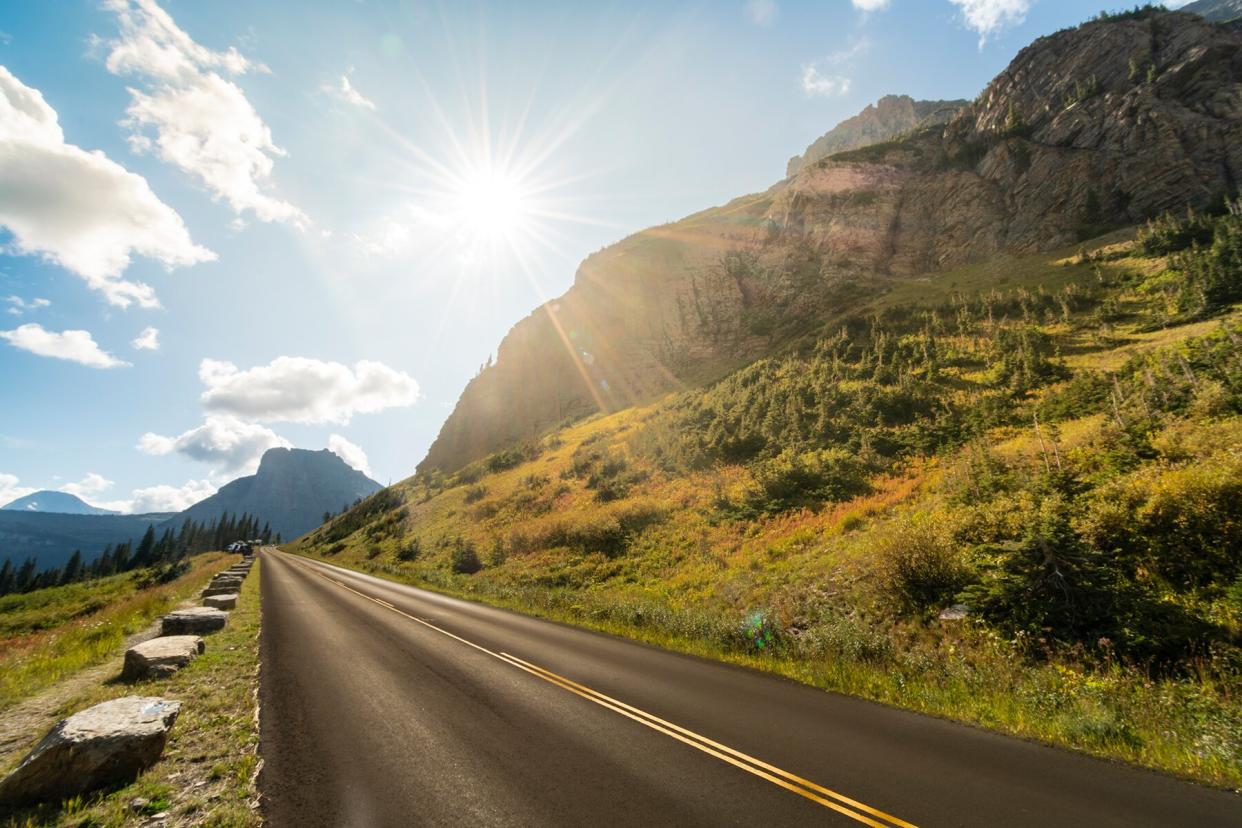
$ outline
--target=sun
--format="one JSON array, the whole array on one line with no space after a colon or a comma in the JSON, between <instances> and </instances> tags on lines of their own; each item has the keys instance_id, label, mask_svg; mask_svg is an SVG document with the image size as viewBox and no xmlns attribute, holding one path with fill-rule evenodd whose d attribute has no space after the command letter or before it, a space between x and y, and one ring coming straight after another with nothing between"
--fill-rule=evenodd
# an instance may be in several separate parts
<instances>
[{"instance_id":1,"label":"sun","mask_svg":"<svg viewBox=\"0 0 1242 828\"><path fill-rule=\"evenodd\" d=\"M460 176L455 200L458 224L472 235L483 240L510 239L522 232L531 218L533 206L532 200L520 177L507 170L487 164L477 166Z\"/></svg>"}]
</instances>

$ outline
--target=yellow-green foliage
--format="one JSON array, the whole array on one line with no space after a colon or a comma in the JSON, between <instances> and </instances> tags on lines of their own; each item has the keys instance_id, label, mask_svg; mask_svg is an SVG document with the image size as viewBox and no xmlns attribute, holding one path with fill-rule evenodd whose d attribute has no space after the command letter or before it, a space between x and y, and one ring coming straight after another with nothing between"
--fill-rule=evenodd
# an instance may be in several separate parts
<instances>
[{"instance_id":1,"label":"yellow-green foliage","mask_svg":"<svg viewBox=\"0 0 1242 828\"><path fill-rule=\"evenodd\" d=\"M425 586L775 671L817 685L1135 761L1217 783L1242 784L1242 557L1242 459L1242 325L1231 307L1173 317L1146 281L1167 266L1119 234L1083 250L981 265L897 286L865 312L715 383L636 408L580 421L514 453L485 459L449 478L432 473L396 484L379 500L339 517L294 545L295 550ZM938 622L938 610L962 600L973 606L966 622ZM469 574L453 560L464 547L476 550L482 568Z\"/></svg>"},{"instance_id":2,"label":"yellow-green foliage","mask_svg":"<svg viewBox=\"0 0 1242 828\"><path fill-rule=\"evenodd\" d=\"M261 561L242 585L237 607L230 612L227 628L208 637L206 651L172 677L132 683L108 681L84 687L80 696L66 701L66 709L78 710L105 700L131 694L158 695L184 702L161 759L126 786L12 813L0 824L17 828L40 826L116 828L149 824L156 813L169 813L168 824L203 826L214 828L249 828L263 823L256 808L255 774L258 766L258 732L255 704L258 676L258 638L260 623ZM204 571L214 570L237 558L216 553ZM131 805L135 798L147 799L147 804L137 809Z\"/></svg>"},{"instance_id":3,"label":"yellow-green foliage","mask_svg":"<svg viewBox=\"0 0 1242 828\"><path fill-rule=\"evenodd\" d=\"M191 558L189 570L172 582L144 587L139 572L0 598L0 616L7 635L0 643L0 710L81 669L99 663L115 653L127 636L137 632L199 589L232 558L221 553L207 553ZM98 585L99 593L92 593L92 585Z\"/></svg>"}]
</instances>

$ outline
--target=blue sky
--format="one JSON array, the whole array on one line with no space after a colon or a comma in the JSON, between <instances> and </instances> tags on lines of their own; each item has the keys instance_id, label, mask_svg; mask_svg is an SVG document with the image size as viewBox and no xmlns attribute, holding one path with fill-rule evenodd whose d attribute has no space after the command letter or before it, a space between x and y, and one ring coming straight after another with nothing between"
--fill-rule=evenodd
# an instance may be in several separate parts
<instances>
[{"instance_id":1,"label":"blue sky","mask_svg":"<svg viewBox=\"0 0 1242 828\"><path fill-rule=\"evenodd\" d=\"M0 503L37 488L62 488L122 510L178 509L252 467L272 444L333 449L383 483L410 475L461 391L513 323L571 284L577 261L627 234L767 187L782 177L786 160L836 123L887 93L970 99L1030 40L1119 5L1083 0L729 0L725 2L422 2L418 0L160 0L2 0L0 24Z\"/></svg>"}]
</instances>

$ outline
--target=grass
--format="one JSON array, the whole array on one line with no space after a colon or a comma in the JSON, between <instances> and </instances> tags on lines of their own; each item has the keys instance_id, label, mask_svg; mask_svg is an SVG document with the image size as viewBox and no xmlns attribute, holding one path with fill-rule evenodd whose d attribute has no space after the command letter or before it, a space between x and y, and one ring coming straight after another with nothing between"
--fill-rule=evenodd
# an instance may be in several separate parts
<instances>
[{"instance_id":1,"label":"grass","mask_svg":"<svg viewBox=\"0 0 1242 828\"><path fill-rule=\"evenodd\" d=\"M1007 257L900 284L871 302L879 332L852 337L851 348L876 343L873 363L843 349L763 360L714 385L580 421L549 435L513 465L478 462L455 476L417 475L291 545L289 550L426 588L787 676L812 685L1229 788L1242 788L1242 584L1228 562L1193 584L1169 563L1202 573L1236 535L1231 486L1242 485L1242 406L1233 374L1236 353L1195 339L1238 337L1221 326L1237 322L1239 309L1172 315L1147 280L1165 264L1139 254L1131 233L1121 232L1050 255ZM938 610L959 600L963 586L985 589L999 583L997 560L1009 563L1059 502L1069 503L1066 531L1152 601L1104 633L999 615L940 624ZM767 454L735 462L723 454L677 453L686 434L701 445L741 445L757 434L781 451L794 439L829 440L795 449L850 446L851 429L895 390L910 388L915 412L924 386L935 403L928 416L893 407L872 433L879 444L924 445L876 468L864 495L805 508L771 508L760 472L780 469ZM891 539L922 520L945 528L942 549L957 569L942 590L896 592L886 556L913 554ZM1172 623L1152 626L1149 606L1184 611L1213 629L1163 662L1140 647L1177 641ZM1025 340L998 338L996 332L1026 329L1045 337L1048 348L1027 375L1006 373ZM981 412L970 428L902 432L954 408ZM465 545L475 548L485 567L473 576L452 572L452 553ZM1062 501L1042 487L1063 465L1078 487ZM1208 540L1184 555L1192 529ZM857 441L858 453L878 455L872 443ZM938 356L919 361L920 341ZM774 634L750 636L755 623ZM1156 359L1127 368L1133 356Z\"/></svg>"},{"instance_id":2,"label":"grass","mask_svg":"<svg viewBox=\"0 0 1242 828\"><path fill-rule=\"evenodd\" d=\"M78 671L100 663L114 655L128 636L140 631L184 599L196 593L231 557L218 553L209 553L192 558L190 570L171 583L141 588L138 573L127 573L93 581L45 589L0 599L0 707L1 711Z\"/></svg>"},{"instance_id":3,"label":"grass","mask_svg":"<svg viewBox=\"0 0 1242 828\"><path fill-rule=\"evenodd\" d=\"M888 639L835 617L810 630L806 646L784 645L769 653L747 652L738 648L740 619L731 619L718 611L675 608L657 600L620 600L609 593L500 586L464 577L447 577L439 570L415 572L380 563L332 559L338 565L461 598L647 643L658 647L764 671L828 691L850 695L1110 759L1118 759L1215 786L1242 790L1242 768L1235 754L1242 729L1242 713L1235 704L1223 704L1197 681L1150 681L1115 664L1093 672L1059 661L1035 667L1016 657L1006 641L969 622L938 641L917 641L919 631L908 627L898 632L912 640L904 650L895 650Z\"/></svg>"},{"instance_id":4,"label":"grass","mask_svg":"<svg viewBox=\"0 0 1242 828\"><path fill-rule=\"evenodd\" d=\"M172 677L128 684L120 682L118 677L89 689L66 705L65 713L125 695L154 695L182 701L183 705L162 758L132 783L117 790L71 799L57 805L46 805L11 816L6 824L11 828L32 828L36 826L87 826L101 828L146 824L155 813L167 813L163 826L209 826L213 828L243 828L262 824L255 806L258 734L256 711L261 565L256 564L241 590L237 608L231 612L226 629L206 637L206 652ZM141 808L130 807L137 797L148 801Z\"/></svg>"}]
</instances>

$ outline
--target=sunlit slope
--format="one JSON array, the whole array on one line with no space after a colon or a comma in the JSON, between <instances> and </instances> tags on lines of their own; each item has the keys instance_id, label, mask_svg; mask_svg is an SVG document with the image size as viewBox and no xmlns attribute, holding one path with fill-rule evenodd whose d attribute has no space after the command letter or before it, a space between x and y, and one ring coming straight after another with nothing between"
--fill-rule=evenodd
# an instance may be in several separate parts
<instances>
[{"instance_id":1,"label":"sunlit slope","mask_svg":"<svg viewBox=\"0 0 1242 828\"><path fill-rule=\"evenodd\" d=\"M613 412L710 379L816 333L881 290L973 262L1046 251L1147 219L1165 210L1207 206L1236 189L1236 170L1242 170L1241 34L1186 14L1146 11L1089 23L1036 41L947 125L931 127L896 141L843 153L809 166L766 191L630 237L587 258L569 291L516 325L498 348L498 359L469 384L419 469L452 472L487 454L545 434L558 424L595 412Z\"/></svg>"},{"instance_id":2,"label":"sunlit slope","mask_svg":"<svg viewBox=\"0 0 1242 828\"><path fill-rule=\"evenodd\" d=\"M1242 782L1242 712L1236 704L1242 604L1242 312L1242 217L1166 221L1133 239L1124 232L1050 254L1015 256L946 271L863 303L822 335L747 365L715 382L609 415L594 416L446 475L429 471L382 492L301 540L296 550L395 577L723 657L750 660L821 685L1135 760L1216 781ZM938 613L958 603L969 606L967 621L938 622Z\"/></svg>"}]
</instances>

